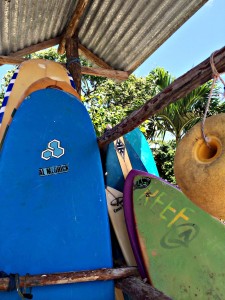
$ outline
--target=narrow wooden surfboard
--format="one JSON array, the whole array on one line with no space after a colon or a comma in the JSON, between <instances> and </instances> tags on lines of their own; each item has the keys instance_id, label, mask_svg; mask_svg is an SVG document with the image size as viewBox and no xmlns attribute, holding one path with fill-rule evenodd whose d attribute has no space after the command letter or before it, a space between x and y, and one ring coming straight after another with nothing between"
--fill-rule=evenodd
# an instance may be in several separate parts
<instances>
[{"instance_id":1,"label":"narrow wooden surfboard","mask_svg":"<svg viewBox=\"0 0 225 300\"><path fill-rule=\"evenodd\" d=\"M14 116L7 133L0 155L0 172L1 176L0 185L1 194L0 201L0 223L1 227L0 236L0 258L1 270L7 273L32 274L43 274L84 270L89 270L112 267L111 243L102 167L97 141L93 126L86 110L82 103L72 95L56 89L47 89L34 92L23 102ZM44 300L64 300L84 299L97 300L114 299L114 286L112 281L95 282L39 287L32 288L33 299ZM14 292L1 292L0 299L19 299L18 293Z\"/></svg>"},{"instance_id":2,"label":"narrow wooden surfboard","mask_svg":"<svg viewBox=\"0 0 225 300\"><path fill-rule=\"evenodd\" d=\"M144 172L132 170L129 174L126 180L124 190L124 207L128 230L134 252L138 263L145 262L140 268L145 268L150 282L158 289L162 291L173 299L224 299L225 287L223 280L225 273L224 269L225 259L224 251L225 247L225 226L217 220L198 207L192 202L178 189L164 181L154 176Z\"/></svg>"},{"instance_id":3,"label":"narrow wooden surfboard","mask_svg":"<svg viewBox=\"0 0 225 300\"><path fill-rule=\"evenodd\" d=\"M131 266L137 264L133 254L128 235L125 222L123 204L123 188L124 182L128 174L133 167L139 168L141 170L153 169L151 170L157 174L158 174L154 160L150 149L143 135L138 128L134 130L134 131L118 139L108 147L106 163L106 170L107 174L106 179L106 189L108 209L111 221L121 249L127 265ZM151 162L149 165L148 157Z\"/></svg>"}]
</instances>

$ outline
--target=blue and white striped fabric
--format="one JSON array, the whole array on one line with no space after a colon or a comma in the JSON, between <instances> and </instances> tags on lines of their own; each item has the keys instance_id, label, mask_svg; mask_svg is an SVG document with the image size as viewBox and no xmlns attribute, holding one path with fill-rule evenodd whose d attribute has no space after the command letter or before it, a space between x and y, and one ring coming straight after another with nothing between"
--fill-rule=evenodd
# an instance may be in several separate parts
<instances>
[{"instance_id":1,"label":"blue and white striped fabric","mask_svg":"<svg viewBox=\"0 0 225 300\"><path fill-rule=\"evenodd\" d=\"M0 109L0 128L2 123L2 122L4 115L5 109L7 105L9 97L11 93L16 79L19 72L19 68L17 68L12 77L8 86L5 94L4 97L2 105ZM69 76L71 86L75 89L76 89L76 87L73 79L71 75L67 69L68 78Z\"/></svg>"},{"instance_id":2,"label":"blue and white striped fabric","mask_svg":"<svg viewBox=\"0 0 225 300\"><path fill-rule=\"evenodd\" d=\"M68 78L69 76L71 86L75 89L76 89L76 86L72 77L69 71L67 69Z\"/></svg>"},{"instance_id":3,"label":"blue and white striped fabric","mask_svg":"<svg viewBox=\"0 0 225 300\"><path fill-rule=\"evenodd\" d=\"M16 79L19 72L19 68L17 68L12 77L8 86L5 94L4 97L2 105L0 109L0 127L3 119L3 118L6 106L10 95L14 85Z\"/></svg>"}]
</instances>

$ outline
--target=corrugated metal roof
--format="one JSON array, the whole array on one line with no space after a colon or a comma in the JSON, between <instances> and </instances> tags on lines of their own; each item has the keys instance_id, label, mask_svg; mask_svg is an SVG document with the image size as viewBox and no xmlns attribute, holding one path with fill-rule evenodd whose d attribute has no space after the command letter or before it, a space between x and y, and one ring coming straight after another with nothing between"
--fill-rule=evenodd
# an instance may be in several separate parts
<instances>
[{"instance_id":1,"label":"corrugated metal roof","mask_svg":"<svg viewBox=\"0 0 225 300\"><path fill-rule=\"evenodd\" d=\"M115 69L129 71L133 71L146 59L170 36L208 0L90 0L80 23L79 39L83 45ZM0 0L0 55L8 55L14 52L61 35L64 31L76 7L78 1L72 0Z\"/></svg>"}]
</instances>

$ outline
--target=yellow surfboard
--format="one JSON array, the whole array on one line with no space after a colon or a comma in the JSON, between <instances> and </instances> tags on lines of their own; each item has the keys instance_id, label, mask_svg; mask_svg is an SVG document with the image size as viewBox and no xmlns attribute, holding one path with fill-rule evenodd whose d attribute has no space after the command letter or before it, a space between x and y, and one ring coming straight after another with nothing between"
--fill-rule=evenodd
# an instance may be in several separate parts
<instances>
[{"instance_id":1,"label":"yellow surfboard","mask_svg":"<svg viewBox=\"0 0 225 300\"><path fill-rule=\"evenodd\" d=\"M79 98L77 91L71 86L71 79L65 67L62 65L53 61L41 59L35 59L31 60L28 60L22 63L17 71L18 73L15 80L11 80L12 90L8 94L8 98L6 104L2 106L1 111L2 115L4 113L1 124L0 129L0 145L7 127L10 123L12 114L18 107L27 96L33 92L37 90L46 88L50 87L54 87L63 90L72 94Z\"/></svg>"}]
</instances>

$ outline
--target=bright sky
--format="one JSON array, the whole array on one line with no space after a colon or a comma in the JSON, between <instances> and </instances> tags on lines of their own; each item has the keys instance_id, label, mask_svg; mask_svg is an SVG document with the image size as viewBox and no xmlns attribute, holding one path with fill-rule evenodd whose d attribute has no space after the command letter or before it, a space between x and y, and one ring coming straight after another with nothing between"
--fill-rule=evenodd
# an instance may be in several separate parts
<instances>
[{"instance_id":1,"label":"bright sky","mask_svg":"<svg viewBox=\"0 0 225 300\"><path fill-rule=\"evenodd\" d=\"M163 67L173 75L173 76L178 77L182 75L208 57L209 57L212 52L221 48L225 45L225 21L224 17L225 5L225 0L209 0L204 6L175 33L135 71L135 76L145 76L153 69L158 66ZM12 66L0 66L0 81L4 75Z\"/></svg>"},{"instance_id":2,"label":"bright sky","mask_svg":"<svg viewBox=\"0 0 225 300\"><path fill-rule=\"evenodd\" d=\"M163 67L173 76L178 77L182 75L192 68L200 63L211 55L211 53L225 46L225 20L224 16L225 6L225 0L210 0L200 9L156 51L134 72L136 76L145 76L153 69L158 66Z\"/></svg>"}]
</instances>

